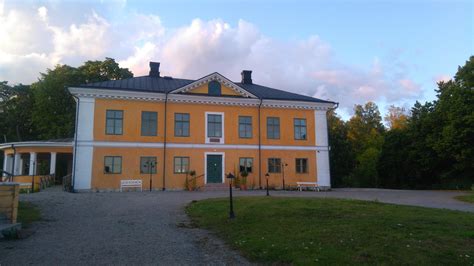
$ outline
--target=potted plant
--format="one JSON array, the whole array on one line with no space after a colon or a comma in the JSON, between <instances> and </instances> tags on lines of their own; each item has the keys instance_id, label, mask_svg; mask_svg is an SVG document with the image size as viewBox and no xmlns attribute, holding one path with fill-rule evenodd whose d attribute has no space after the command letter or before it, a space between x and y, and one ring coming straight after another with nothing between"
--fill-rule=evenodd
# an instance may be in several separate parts
<instances>
[{"instance_id":1,"label":"potted plant","mask_svg":"<svg viewBox=\"0 0 474 266\"><path fill-rule=\"evenodd\" d=\"M188 191L194 191L196 188L196 180L195 175L196 177L196 172L194 170L190 170L188 173L191 178L189 181L186 176L186 183Z\"/></svg>"},{"instance_id":2,"label":"potted plant","mask_svg":"<svg viewBox=\"0 0 474 266\"><path fill-rule=\"evenodd\" d=\"M246 184L247 182L248 172L246 171L242 171L240 174L241 178L240 183L240 189L242 190L246 190L247 188Z\"/></svg>"}]
</instances>

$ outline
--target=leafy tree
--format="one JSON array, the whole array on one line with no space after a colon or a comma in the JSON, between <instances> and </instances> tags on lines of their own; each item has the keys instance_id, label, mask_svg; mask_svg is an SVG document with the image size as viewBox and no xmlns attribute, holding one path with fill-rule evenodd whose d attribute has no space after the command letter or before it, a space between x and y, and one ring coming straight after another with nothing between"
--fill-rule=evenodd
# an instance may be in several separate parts
<instances>
[{"instance_id":1,"label":"leafy tree","mask_svg":"<svg viewBox=\"0 0 474 266\"><path fill-rule=\"evenodd\" d=\"M34 97L33 122L40 138L45 139L72 137L74 132L75 114L75 103L73 98L67 90L67 87L74 86L90 82L96 82L114 79L119 79L133 77L133 74L127 69L120 68L114 59L106 58L106 61L88 61L83 65L77 68L72 67L65 65L59 65L52 69L48 69L46 73L42 73L40 79L32 85Z\"/></svg>"},{"instance_id":2,"label":"leafy tree","mask_svg":"<svg viewBox=\"0 0 474 266\"><path fill-rule=\"evenodd\" d=\"M390 129L403 129L407 127L408 119L408 115L405 109L404 108L391 105L388 110L388 112L384 119L387 123Z\"/></svg>"},{"instance_id":3,"label":"leafy tree","mask_svg":"<svg viewBox=\"0 0 474 266\"><path fill-rule=\"evenodd\" d=\"M347 138L348 128L345 122L332 110L328 112L328 128L330 151L330 162L331 182L333 187L339 187L348 185L343 182L352 172L354 165L354 156L351 144Z\"/></svg>"},{"instance_id":4,"label":"leafy tree","mask_svg":"<svg viewBox=\"0 0 474 266\"><path fill-rule=\"evenodd\" d=\"M12 86L9 86L7 82L5 81L0 83L0 142L7 142L27 140L35 136L32 126L31 111L33 104L33 98L29 87L21 84Z\"/></svg>"},{"instance_id":5,"label":"leafy tree","mask_svg":"<svg viewBox=\"0 0 474 266\"><path fill-rule=\"evenodd\" d=\"M377 170L377 166L381 148L383 143L383 137L384 129L380 113L376 104L372 102L368 102L364 106L360 105L356 105L354 109L355 114L348 122L348 132L347 136L350 142L355 155L356 165L351 177L347 181L353 183L353 185L366 187L377 186L379 177Z\"/></svg>"}]
</instances>

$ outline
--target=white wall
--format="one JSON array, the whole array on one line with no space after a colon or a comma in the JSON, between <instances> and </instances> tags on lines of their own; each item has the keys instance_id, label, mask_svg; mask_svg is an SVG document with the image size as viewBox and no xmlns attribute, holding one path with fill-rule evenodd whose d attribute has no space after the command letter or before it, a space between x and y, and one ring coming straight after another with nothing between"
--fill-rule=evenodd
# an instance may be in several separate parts
<instances>
[{"instance_id":1,"label":"white wall","mask_svg":"<svg viewBox=\"0 0 474 266\"><path fill-rule=\"evenodd\" d=\"M316 144L319 148L316 152L316 160L318 184L324 188L330 188L331 184L330 176L329 157L328 136L327 119L326 114L326 110L315 110L315 124Z\"/></svg>"},{"instance_id":2,"label":"white wall","mask_svg":"<svg viewBox=\"0 0 474 266\"><path fill-rule=\"evenodd\" d=\"M93 141L94 114L95 104L95 98L80 97L79 99L78 110L77 133L76 137L77 143L77 147L74 147L74 162L73 171L74 189L77 190L89 190L91 187L92 163L93 157L93 147L86 143Z\"/></svg>"}]
</instances>

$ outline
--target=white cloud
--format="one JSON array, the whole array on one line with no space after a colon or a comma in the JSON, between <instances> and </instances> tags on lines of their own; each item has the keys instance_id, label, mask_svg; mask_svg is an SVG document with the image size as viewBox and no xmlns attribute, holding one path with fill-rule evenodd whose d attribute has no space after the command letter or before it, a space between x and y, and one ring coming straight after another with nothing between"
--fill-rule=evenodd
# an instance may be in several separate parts
<instances>
[{"instance_id":1,"label":"white cloud","mask_svg":"<svg viewBox=\"0 0 474 266\"><path fill-rule=\"evenodd\" d=\"M48 17L48 11L46 7L42 6L39 8L38 9L38 15L42 21L47 21Z\"/></svg>"},{"instance_id":2,"label":"white cloud","mask_svg":"<svg viewBox=\"0 0 474 266\"><path fill-rule=\"evenodd\" d=\"M440 81L446 82L452 79L452 77L448 75L444 74L439 74L441 75L438 75L434 77L433 76L433 81L435 81L437 83L442 82Z\"/></svg>"},{"instance_id":3,"label":"white cloud","mask_svg":"<svg viewBox=\"0 0 474 266\"><path fill-rule=\"evenodd\" d=\"M259 84L317 97L341 102L342 108L350 109L356 103L363 103L367 101L398 102L411 99L421 95L421 87L407 76L406 70L398 59L387 63L376 57L371 65L366 68L349 65L338 59L337 52L333 50L329 44L316 35L302 39L285 41L269 37L260 31L257 26L242 19L234 26L221 19L208 20L194 19L187 25L175 29L165 28L159 16L134 12L122 14L121 18L109 19L90 9L86 12L76 12L87 15L67 20L75 23L61 21L64 16L73 15L52 12L61 9L57 6L53 9L45 6L17 9L5 9L0 1L0 35L3 39L0 43L0 80L7 80L13 82L32 82L38 77L38 73L59 63L77 65L86 60L102 59L107 56L117 59L123 67L129 67L137 75L147 75L149 61L160 61L162 74L186 78L198 78L216 71L236 81L240 80L240 72L244 69L253 70L253 81ZM391 74L390 69L396 69L396 74Z\"/></svg>"}]
</instances>

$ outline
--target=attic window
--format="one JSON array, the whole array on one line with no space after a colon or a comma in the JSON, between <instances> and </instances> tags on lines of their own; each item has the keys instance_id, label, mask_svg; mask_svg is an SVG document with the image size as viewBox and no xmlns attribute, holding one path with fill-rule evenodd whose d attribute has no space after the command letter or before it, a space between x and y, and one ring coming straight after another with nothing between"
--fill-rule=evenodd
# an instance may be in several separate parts
<instances>
[{"instance_id":1,"label":"attic window","mask_svg":"<svg viewBox=\"0 0 474 266\"><path fill-rule=\"evenodd\" d=\"M208 83L208 94L214 96L221 96L221 84L219 82L215 81L212 81Z\"/></svg>"}]
</instances>

